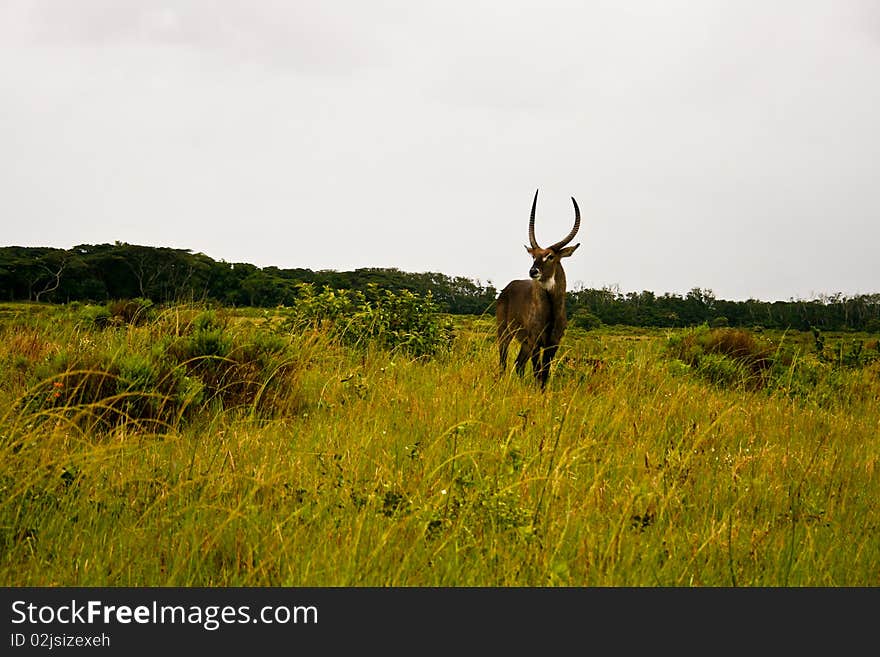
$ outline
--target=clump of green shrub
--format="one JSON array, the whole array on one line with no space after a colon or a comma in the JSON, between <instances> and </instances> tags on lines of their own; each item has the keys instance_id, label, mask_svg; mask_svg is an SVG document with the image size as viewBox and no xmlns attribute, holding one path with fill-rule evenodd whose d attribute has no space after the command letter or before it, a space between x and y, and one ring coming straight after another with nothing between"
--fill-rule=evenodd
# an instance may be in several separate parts
<instances>
[{"instance_id":1,"label":"clump of green shrub","mask_svg":"<svg viewBox=\"0 0 880 657\"><path fill-rule=\"evenodd\" d=\"M133 299L125 299L110 302L107 307L110 315L111 321L118 324L135 325L143 324L154 317L153 304L152 300L141 298L135 298Z\"/></svg>"},{"instance_id":2,"label":"clump of green shrub","mask_svg":"<svg viewBox=\"0 0 880 657\"><path fill-rule=\"evenodd\" d=\"M820 361L830 364L835 367L841 367L853 369L860 368L880 359L880 341L875 340L866 342L857 338L849 339L848 344L844 344L844 340L840 340L832 347L826 347L825 337L817 327L811 327L816 355Z\"/></svg>"},{"instance_id":3,"label":"clump of green shrub","mask_svg":"<svg viewBox=\"0 0 880 657\"><path fill-rule=\"evenodd\" d=\"M82 308L79 312L79 317L81 324L87 327L92 326L102 328L109 326L111 322L111 317L109 309L106 305L89 305Z\"/></svg>"},{"instance_id":4,"label":"clump of green shrub","mask_svg":"<svg viewBox=\"0 0 880 657\"><path fill-rule=\"evenodd\" d=\"M585 308L582 308L575 311L570 319L570 322L573 327L579 328L585 330L591 330L599 328L602 326L602 322L599 317Z\"/></svg>"},{"instance_id":5,"label":"clump of green shrub","mask_svg":"<svg viewBox=\"0 0 880 657\"><path fill-rule=\"evenodd\" d=\"M77 306L81 318L86 325L92 324L100 328L104 328L109 326L142 325L155 318L156 312L152 300L141 298L133 299L124 299L112 301L105 305L87 306L80 310Z\"/></svg>"},{"instance_id":6,"label":"clump of green shrub","mask_svg":"<svg viewBox=\"0 0 880 657\"><path fill-rule=\"evenodd\" d=\"M289 312L289 318L295 328L304 324L327 330L342 343L355 346L375 345L391 350L400 350L414 357L427 357L448 349L452 338L452 323L443 318L431 294L420 296L407 290L393 291L370 284L366 291L338 290L326 287L319 291L311 284L300 284L298 288L298 297Z\"/></svg>"},{"instance_id":7,"label":"clump of green shrub","mask_svg":"<svg viewBox=\"0 0 880 657\"><path fill-rule=\"evenodd\" d=\"M872 382L872 371L879 359L857 339L846 345L841 340L833 347L826 346L824 338L818 330L813 330L814 343L812 348L792 342L788 344L776 343L765 337L745 330L702 326L672 335L667 339L666 352L677 363L683 364L685 370L724 388L764 389L769 392L825 405L871 396L876 384Z\"/></svg>"},{"instance_id":8,"label":"clump of green shrub","mask_svg":"<svg viewBox=\"0 0 880 657\"><path fill-rule=\"evenodd\" d=\"M102 340L100 345L89 349L65 349L38 364L31 373L32 384L20 401L27 417L64 419L92 429L104 429L126 423L136 423L140 428L162 431L193 419L204 409L221 410L244 408L260 415L273 415L288 411L298 403L297 384L301 368L299 357L289 338L253 329L250 325L234 326L213 311L204 311L181 323L179 316L155 320L152 325L131 329L116 340Z\"/></svg>"},{"instance_id":9,"label":"clump of green shrub","mask_svg":"<svg viewBox=\"0 0 880 657\"><path fill-rule=\"evenodd\" d=\"M667 352L675 358L689 366L702 377L714 383L728 387L738 386L759 387L766 383L771 368L778 359L787 359L774 344L743 329L719 328L710 329L706 325L675 334L667 340Z\"/></svg>"},{"instance_id":10,"label":"clump of green shrub","mask_svg":"<svg viewBox=\"0 0 880 657\"><path fill-rule=\"evenodd\" d=\"M690 365L698 365L701 358L708 354L720 355L735 360L755 372L765 371L771 366L778 355L776 346L768 340L761 338L746 330L741 329L721 328L709 329L706 325L670 336L667 342L667 347L675 357Z\"/></svg>"}]
</instances>

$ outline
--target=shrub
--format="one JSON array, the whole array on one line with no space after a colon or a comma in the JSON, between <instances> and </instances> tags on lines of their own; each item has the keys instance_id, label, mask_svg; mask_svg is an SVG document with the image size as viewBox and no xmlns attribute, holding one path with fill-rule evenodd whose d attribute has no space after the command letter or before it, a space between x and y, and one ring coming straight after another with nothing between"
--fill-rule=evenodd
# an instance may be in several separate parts
<instances>
[{"instance_id":1,"label":"shrub","mask_svg":"<svg viewBox=\"0 0 880 657\"><path fill-rule=\"evenodd\" d=\"M715 384L725 387L734 387L748 383L750 373L743 365L734 359L718 353L707 353L700 357L697 370L701 377Z\"/></svg>"},{"instance_id":2,"label":"shrub","mask_svg":"<svg viewBox=\"0 0 880 657\"><path fill-rule=\"evenodd\" d=\"M572 326L585 330L591 330L596 329L602 326L602 322L600 318L586 309L582 308L575 311L571 318L571 322Z\"/></svg>"},{"instance_id":3,"label":"shrub","mask_svg":"<svg viewBox=\"0 0 880 657\"><path fill-rule=\"evenodd\" d=\"M741 363L756 373L767 369L772 365L775 355L776 349L769 341L758 338L747 330L722 328L713 329L703 326L670 337L667 343L667 348L677 358L690 365L697 365L704 354L719 354L730 358Z\"/></svg>"},{"instance_id":4,"label":"shrub","mask_svg":"<svg viewBox=\"0 0 880 657\"><path fill-rule=\"evenodd\" d=\"M299 358L288 339L245 327L235 330L215 314L205 311L175 331L151 326L140 328L90 349L65 350L46 359L33 369L30 377L36 381L19 402L31 420L62 417L89 429L104 429L133 421L143 428L161 431L192 419L208 407L224 409L245 408L258 415L273 415L285 412L298 403L297 384L300 371ZM164 337L153 340L153 332Z\"/></svg>"},{"instance_id":5,"label":"shrub","mask_svg":"<svg viewBox=\"0 0 880 657\"><path fill-rule=\"evenodd\" d=\"M317 328L327 330L342 343L354 346L373 344L392 350L398 349L416 357L431 356L448 348L452 337L452 323L442 318L431 294L420 296L405 289L397 292L372 285L365 291L336 290L326 287L318 293L312 284L300 284L298 297L290 312L290 321L297 326L305 323Z\"/></svg>"},{"instance_id":6,"label":"shrub","mask_svg":"<svg viewBox=\"0 0 880 657\"><path fill-rule=\"evenodd\" d=\"M135 298L112 301L105 305L79 307L71 305L71 309L78 313L83 323L88 326L93 325L99 328L105 328L109 326L141 325L155 317L155 309L150 299Z\"/></svg>"},{"instance_id":7,"label":"shrub","mask_svg":"<svg viewBox=\"0 0 880 657\"><path fill-rule=\"evenodd\" d=\"M107 306L111 323L131 325L139 325L144 323L153 317L153 304L152 300L141 298L111 301Z\"/></svg>"},{"instance_id":8,"label":"shrub","mask_svg":"<svg viewBox=\"0 0 880 657\"><path fill-rule=\"evenodd\" d=\"M771 342L759 338L747 330L723 328L709 329L706 325L674 335L667 340L667 353L693 368L702 376L716 383L727 385L739 384L760 385L764 383L769 370L780 353Z\"/></svg>"},{"instance_id":9,"label":"shrub","mask_svg":"<svg viewBox=\"0 0 880 657\"><path fill-rule=\"evenodd\" d=\"M868 365L880 357L880 353L877 353L878 341L870 341L866 343L860 339L852 339L846 347L842 339L831 347L826 348L825 337L817 327L811 327L816 355L820 361L829 363L835 367L842 367L857 369Z\"/></svg>"},{"instance_id":10,"label":"shrub","mask_svg":"<svg viewBox=\"0 0 880 657\"><path fill-rule=\"evenodd\" d=\"M110 325L111 318L111 314L109 310L106 306L87 306L80 311L81 322L88 326L94 326L99 328L103 328Z\"/></svg>"}]
</instances>

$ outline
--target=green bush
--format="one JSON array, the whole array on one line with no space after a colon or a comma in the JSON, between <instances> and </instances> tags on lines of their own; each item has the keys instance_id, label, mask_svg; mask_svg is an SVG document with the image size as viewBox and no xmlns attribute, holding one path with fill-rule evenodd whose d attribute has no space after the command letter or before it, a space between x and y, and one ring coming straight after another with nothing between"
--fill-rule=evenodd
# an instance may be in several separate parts
<instances>
[{"instance_id":1,"label":"green bush","mask_svg":"<svg viewBox=\"0 0 880 657\"><path fill-rule=\"evenodd\" d=\"M94 326L99 328L103 328L110 325L111 318L111 314L108 308L102 305L98 306L90 306L83 307L79 314L82 323L88 326Z\"/></svg>"},{"instance_id":2,"label":"green bush","mask_svg":"<svg viewBox=\"0 0 880 657\"><path fill-rule=\"evenodd\" d=\"M839 341L829 347L819 329L812 329L812 344L807 340L790 344L775 344L768 339L740 329L713 329L703 326L669 336L666 346L667 354L701 378L723 387L741 387L754 390L760 388L804 401L809 400L820 405L839 403L849 395L870 395L872 369L880 358L871 347L871 343L863 344L861 340Z\"/></svg>"},{"instance_id":3,"label":"green bush","mask_svg":"<svg viewBox=\"0 0 880 657\"><path fill-rule=\"evenodd\" d=\"M156 315L153 302L148 299L136 298L112 301L105 305L79 307L71 304L71 310L78 313L85 325L93 325L99 328L105 328L109 326L141 325L153 319Z\"/></svg>"},{"instance_id":4,"label":"green bush","mask_svg":"<svg viewBox=\"0 0 880 657\"><path fill-rule=\"evenodd\" d=\"M64 417L78 424L103 429L129 422L159 430L191 420L205 408L220 409L247 408L263 416L284 413L297 398L296 390L300 368L298 355L291 345L291 340L246 326L236 329L212 312L202 312L180 326L167 326L159 319L153 325L135 329L114 339L110 338L89 349L64 350L40 362L29 375L34 382L19 403L36 418Z\"/></svg>"},{"instance_id":5,"label":"green bush","mask_svg":"<svg viewBox=\"0 0 880 657\"><path fill-rule=\"evenodd\" d=\"M705 325L673 335L667 340L667 349L675 357L690 365L697 365L704 354L718 354L726 356L746 366L754 372L767 371L777 356L777 348L769 341L758 337L746 330L724 328L710 329Z\"/></svg>"},{"instance_id":6,"label":"green bush","mask_svg":"<svg viewBox=\"0 0 880 657\"><path fill-rule=\"evenodd\" d=\"M843 339L838 340L835 345L827 346L824 334L817 327L811 327L814 340L814 347L817 358L821 361L832 365L837 368L843 367L853 369L865 367L880 358L879 341L870 341L866 342L860 339L854 338L845 345Z\"/></svg>"},{"instance_id":7,"label":"green bush","mask_svg":"<svg viewBox=\"0 0 880 657\"><path fill-rule=\"evenodd\" d=\"M750 372L739 362L734 359L718 353L707 353L700 357L697 370L701 377L722 387L732 388L747 383L750 378Z\"/></svg>"},{"instance_id":8,"label":"green bush","mask_svg":"<svg viewBox=\"0 0 880 657\"><path fill-rule=\"evenodd\" d=\"M290 312L290 320L294 325L308 324L316 328L326 329L342 343L354 346L373 344L392 350L399 350L416 357L430 356L449 348L452 336L451 322L443 319L431 295L420 296L406 290L395 292L372 285L365 291L336 290L326 287L318 293L312 284L302 284L298 287L299 295Z\"/></svg>"},{"instance_id":9,"label":"green bush","mask_svg":"<svg viewBox=\"0 0 880 657\"><path fill-rule=\"evenodd\" d=\"M588 310L583 308L574 311L570 321L572 326L585 330L591 330L599 328L602 326L602 322L600 318Z\"/></svg>"},{"instance_id":10,"label":"green bush","mask_svg":"<svg viewBox=\"0 0 880 657\"><path fill-rule=\"evenodd\" d=\"M153 304L152 300L141 298L135 298L133 299L125 299L110 302L107 306L112 323L130 325L141 325L154 317Z\"/></svg>"},{"instance_id":11,"label":"green bush","mask_svg":"<svg viewBox=\"0 0 880 657\"><path fill-rule=\"evenodd\" d=\"M754 387L760 386L766 383L767 373L781 353L770 341L758 337L748 331L740 329L720 328L711 329L704 325L693 329L677 333L668 338L666 348L668 354L693 368L700 376L720 385L748 385Z\"/></svg>"}]
</instances>

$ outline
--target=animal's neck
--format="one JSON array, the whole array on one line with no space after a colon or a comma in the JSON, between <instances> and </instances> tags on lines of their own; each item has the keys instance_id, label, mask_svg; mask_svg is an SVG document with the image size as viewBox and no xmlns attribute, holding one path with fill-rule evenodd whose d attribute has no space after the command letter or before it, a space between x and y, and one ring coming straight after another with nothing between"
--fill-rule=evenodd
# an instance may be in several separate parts
<instances>
[{"instance_id":1,"label":"animal's neck","mask_svg":"<svg viewBox=\"0 0 880 657\"><path fill-rule=\"evenodd\" d=\"M566 292L566 279L562 267L557 267L553 277L544 282L538 283L547 294L554 309L558 311L564 309Z\"/></svg>"}]
</instances>

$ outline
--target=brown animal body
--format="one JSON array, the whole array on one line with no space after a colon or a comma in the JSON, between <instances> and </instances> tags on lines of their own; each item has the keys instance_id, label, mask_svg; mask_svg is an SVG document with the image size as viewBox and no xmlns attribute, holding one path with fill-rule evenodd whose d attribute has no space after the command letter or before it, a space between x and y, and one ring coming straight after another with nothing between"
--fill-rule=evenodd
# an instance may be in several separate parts
<instances>
[{"instance_id":1,"label":"brown animal body","mask_svg":"<svg viewBox=\"0 0 880 657\"><path fill-rule=\"evenodd\" d=\"M499 347L500 375L506 370L507 354L511 340L516 339L521 347L515 361L515 370L523 376L527 362L531 361L534 376L543 389L548 381L551 361L556 353L567 324L565 308L566 278L561 262L562 258L570 256L580 245L567 246L579 230L580 214L576 200L572 197L575 213L574 226L566 238L544 249L537 244L534 232L535 213L538 191L536 190L532 206L529 227L530 246L525 247L533 259L528 279L511 281L498 296L496 307L497 335Z\"/></svg>"}]
</instances>

